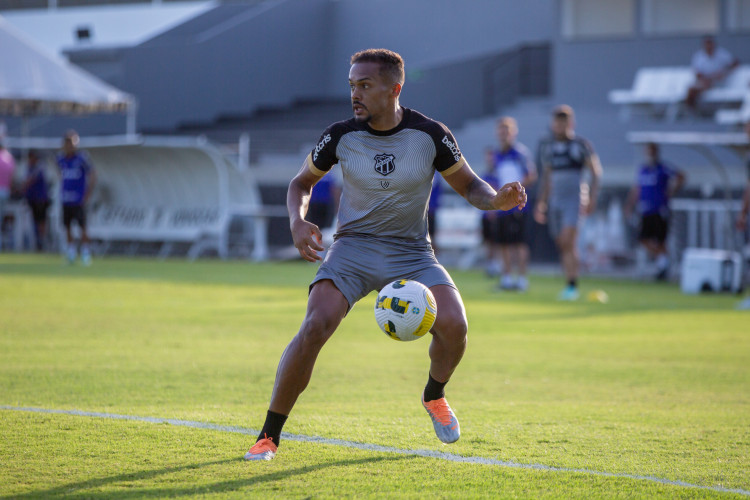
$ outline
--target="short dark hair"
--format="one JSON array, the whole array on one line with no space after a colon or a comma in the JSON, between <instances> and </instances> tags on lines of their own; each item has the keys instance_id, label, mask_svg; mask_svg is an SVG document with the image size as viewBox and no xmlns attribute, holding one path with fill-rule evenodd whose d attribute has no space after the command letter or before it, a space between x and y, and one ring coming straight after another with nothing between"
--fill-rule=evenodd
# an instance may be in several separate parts
<instances>
[{"instance_id":1,"label":"short dark hair","mask_svg":"<svg viewBox=\"0 0 750 500\"><path fill-rule=\"evenodd\" d=\"M405 79L404 64L403 58L396 52L386 49L369 49L360 51L351 56L351 64L362 62L374 62L380 64L380 73L389 75L398 83L403 84Z\"/></svg>"},{"instance_id":2,"label":"short dark hair","mask_svg":"<svg viewBox=\"0 0 750 500\"><path fill-rule=\"evenodd\" d=\"M553 117L558 118L570 118L574 116L574 112L571 106L565 104L561 104L554 108L552 113Z\"/></svg>"}]
</instances>

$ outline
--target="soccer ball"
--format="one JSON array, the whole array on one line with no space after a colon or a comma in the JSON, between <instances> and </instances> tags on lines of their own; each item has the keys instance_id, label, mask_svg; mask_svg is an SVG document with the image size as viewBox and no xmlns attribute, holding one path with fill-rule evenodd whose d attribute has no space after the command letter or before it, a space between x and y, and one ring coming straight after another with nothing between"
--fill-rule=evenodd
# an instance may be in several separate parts
<instances>
[{"instance_id":1,"label":"soccer ball","mask_svg":"<svg viewBox=\"0 0 750 500\"><path fill-rule=\"evenodd\" d=\"M418 339L425 335L433 325L436 317L437 307L435 299L431 291L422 284L416 281L401 279L387 285L379 292L374 309L375 318L382 331L391 338L401 341L410 341Z\"/></svg>"}]
</instances>

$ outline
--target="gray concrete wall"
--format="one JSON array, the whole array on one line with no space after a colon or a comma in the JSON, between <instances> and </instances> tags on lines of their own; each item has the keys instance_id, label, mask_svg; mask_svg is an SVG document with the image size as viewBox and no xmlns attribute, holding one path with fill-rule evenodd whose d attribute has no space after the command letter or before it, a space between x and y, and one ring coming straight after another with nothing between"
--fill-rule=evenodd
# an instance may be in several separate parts
<instances>
[{"instance_id":1,"label":"gray concrete wall","mask_svg":"<svg viewBox=\"0 0 750 500\"><path fill-rule=\"evenodd\" d=\"M559 1L529 0L520 3L503 0L280 0L263 4L264 12L256 17L234 20L219 35L200 41L151 43L101 54L100 60L82 64L122 89L139 96L139 129L168 131L182 123L206 123L221 115L246 115L263 106L283 106L299 98L347 97L350 54L367 47L389 47L405 57L408 78L401 103L418 109L454 127L482 113L481 65L491 56L523 45L546 41L552 42L552 93L555 100L597 110L611 109L606 97L609 89L630 87L636 70L641 66L687 64L700 42L700 36L667 36L647 37L641 33L629 38L570 41L560 37ZM745 62L750 62L750 34L718 36L718 41Z\"/></svg>"},{"instance_id":2,"label":"gray concrete wall","mask_svg":"<svg viewBox=\"0 0 750 500\"><path fill-rule=\"evenodd\" d=\"M139 127L153 130L173 128L181 122L209 122L218 115L247 113L262 105L284 105L299 97L318 95L328 73L328 35L325 29L329 4L326 0L288 0L277 4L257 17L236 24L216 36L186 44L148 44L123 51L122 87L139 96Z\"/></svg>"},{"instance_id":3,"label":"gray concrete wall","mask_svg":"<svg viewBox=\"0 0 750 500\"><path fill-rule=\"evenodd\" d=\"M550 0L525 0L521 3L507 0L380 0L376 2L365 0L333 1L331 25L332 30L331 75L328 92L346 92L350 55L356 51L373 47L384 47L399 52L405 59L407 70L446 64L506 50L518 44L548 40L554 31L556 7Z\"/></svg>"},{"instance_id":4,"label":"gray concrete wall","mask_svg":"<svg viewBox=\"0 0 750 500\"><path fill-rule=\"evenodd\" d=\"M258 107L285 105L298 98L347 97L349 92L347 80L350 54L365 48L387 47L399 52L406 58L407 72L449 64L447 71L432 73L433 81L415 81L414 87L406 86L403 104L424 109L426 113L445 114L445 121L456 123L462 119L462 111L454 105L457 99L463 101L470 117L481 113L478 60L522 43L547 39L554 22L554 6L546 0L531 0L521 3L476 0L469 3L452 0L385 0L374 2L355 0L283 0L264 4L265 13L243 20L215 37L201 41L179 36L120 50L72 53L72 60L139 98L138 126L142 130L168 130L186 122L208 122L221 114L250 114Z\"/></svg>"}]
</instances>

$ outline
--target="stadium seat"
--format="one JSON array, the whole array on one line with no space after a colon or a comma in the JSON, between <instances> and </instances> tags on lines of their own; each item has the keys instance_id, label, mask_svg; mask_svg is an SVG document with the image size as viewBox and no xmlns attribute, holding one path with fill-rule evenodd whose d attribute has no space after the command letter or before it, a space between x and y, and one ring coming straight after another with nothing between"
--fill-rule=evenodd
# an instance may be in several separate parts
<instances>
[{"instance_id":1,"label":"stadium seat","mask_svg":"<svg viewBox=\"0 0 750 500\"><path fill-rule=\"evenodd\" d=\"M608 96L611 103L622 106L622 119L627 120L634 109L642 109L652 114L659 115L663 114L669 119L674 119L679 109L679 103L684 100L688 89L694 78L692 71L689 67L646 67L638 69L631 89L618 89L610 91Z\"/></svg>"},{"instance_id":2,"label":"stadium seat","mask_svg":"<svg viewBox=\"0 0 750 500\"><path fill-rule=\"evenodd\" d=\"M750 65L743 65L736 68L728 76L723 84L714 88L708 90L702 94L701 99L705 102L723 105L736 105L742 102L750 88Z\"/></svg>"},{"instance_id":3,"label":"stadium seat","mask_svg":"<svg viewBox=\"0 0 750 500\"><path fill-rule=\"evenodd\" d=\"M685 98L687 91L694 81L694 75L690 66L682 67L645 67L637 70L632 89L618 89L610 91L608 95L609 101L613 104L622 106L622 119L627 120L634 109L641 109L655 116L662 116L671 121L677 117L680 111L681 103ZM743 102L750 86L750 65L742 65L734 70L722 84L708 90L701 95L701 103L719 109L736 107ZM730 120L735 115L722 113L722 120Z\"/></svg>"},{"instance_id":4,"label":"stadium seat","mask_svg":"<svg viewBox=\"0 0 750 500\"><path fill-rule=\"evenodd\" d=\"M744 96L741 107L738 109L719 109L715 115L716 122L722 125L728 125L733 126L742 124L750 120L750 89L749 87Z\"/></svg>"}]
</instances>

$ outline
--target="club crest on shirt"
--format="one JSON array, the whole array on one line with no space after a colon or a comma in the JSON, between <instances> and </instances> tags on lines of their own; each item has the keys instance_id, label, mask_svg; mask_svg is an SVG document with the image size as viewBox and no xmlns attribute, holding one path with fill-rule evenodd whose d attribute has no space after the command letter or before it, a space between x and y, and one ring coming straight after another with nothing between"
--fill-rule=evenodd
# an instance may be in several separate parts
<instances>
[{"instance_id":1,"label":"club crest on shirt","mask_svg":"<svg viewBox=\"0 0 750 500\"><path fill-rule=\"evenodd\" d=\"M391 154L379 154L374 157L375 163L374 169L383 176L387 176L395 170L395 155Z\"/></svg>"}]
</instances>

